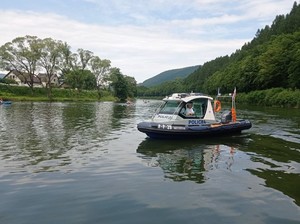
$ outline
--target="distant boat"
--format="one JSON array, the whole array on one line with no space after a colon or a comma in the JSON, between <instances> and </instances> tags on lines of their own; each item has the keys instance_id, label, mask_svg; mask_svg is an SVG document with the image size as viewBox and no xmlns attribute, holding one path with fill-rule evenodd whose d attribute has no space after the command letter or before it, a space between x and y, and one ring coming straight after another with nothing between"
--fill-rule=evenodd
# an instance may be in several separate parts
<instances>
[{"instance_id":1,"label":"distant boat","mask_svg":"<svg viewBox=\"0 0 300 224\"><path fill-rule=\"evenodd\" d=\"M133 105L133 102L129 100L127 100L126 103L128 105Z\"/></svg>"},{"instance_id":2,"label":"distant boat","mask_svg":"<svg viewBox=\"0 0 300 224\"><path fill-rule=\"evenodd\" d=\"M12 101L0 101L1 106L3 103L3 105L7 105L12 104Z\"/></svg>"}]
</instances>

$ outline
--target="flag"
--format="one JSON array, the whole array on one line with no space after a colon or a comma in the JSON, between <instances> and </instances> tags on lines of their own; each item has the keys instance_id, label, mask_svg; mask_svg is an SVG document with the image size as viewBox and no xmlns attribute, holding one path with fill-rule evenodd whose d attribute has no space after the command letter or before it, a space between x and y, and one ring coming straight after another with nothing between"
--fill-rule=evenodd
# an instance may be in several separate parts
<instances>
[{"instance_id":1,"label":"flag","mask_svg":"<svg viewBox=\"0 0 300 224\"><path fill-rule=\"evenodd\" d=\"M235 122L236 122L236 115L235 104L236 90L236 86L232 95L232 110L231 108L232 116L232 121Z\"/></svg>"},{"instance_id":2,"label":"flag","mask_svg":"<svg viewBox=\"0 0 300 224\"><path fill-rule=\"evenodd\" d=\"M235 88L233 93L232 96L232 100L235 100L236 94L236 88Z\"/></svg>"},{"instance_id":3,"label":"flag","mask_svg":"<svg viewBox=\"0 0 300 224\"><path fill-rule=\"evenodd\" d=\"M232 117L232 121L235 122L236 122L237 118L236 116L236 112L235 108L233 108L231 109Z\"/></svg>"}]
</instances>

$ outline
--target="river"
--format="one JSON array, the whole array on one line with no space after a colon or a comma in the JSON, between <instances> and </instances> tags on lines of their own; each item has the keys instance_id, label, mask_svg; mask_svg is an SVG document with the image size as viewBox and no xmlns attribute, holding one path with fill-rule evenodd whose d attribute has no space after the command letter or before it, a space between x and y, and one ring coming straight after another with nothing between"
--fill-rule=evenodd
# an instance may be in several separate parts
<instances>
[{"instance_id":1,"label":"river","mask_svg":"<svg viewBox=\"0 0 300 224\"><path fill-rule=\"evenodd\" d=\"M214 223L273 223L300 223L300 109L250 107L237 105L238 118L246 118L252 121L253 127L239 135L215 138L171 141L147 139L145 134L139 132L136 128L137 123L149 118L161 102L156 100L147 101L137 100L135 104L129 106L122 104L109 102L83 103L65 102L45 103L15 102L11 105L0 105L0 224L104 223L108 224L127 223L134 224L161 223L165 224Z\"/></svg>"}]
</instances>

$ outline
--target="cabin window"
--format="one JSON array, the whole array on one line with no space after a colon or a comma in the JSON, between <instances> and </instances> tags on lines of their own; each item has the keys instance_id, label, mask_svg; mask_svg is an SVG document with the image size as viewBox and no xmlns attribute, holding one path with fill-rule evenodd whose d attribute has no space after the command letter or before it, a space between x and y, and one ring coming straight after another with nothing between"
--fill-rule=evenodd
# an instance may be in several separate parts
<instances>
[{"instance_id":1,"label":"cabin window","mask_svg":"<svg viewBox=\"0 0 300 224\"><path fill-rule=\"evenodd\" d=\"M180 103L179 101L166 101L165 104L163 104L159 112L159 113L164 114L174 114L178 113L178 111Z\"/></svg>"},{"instance_id":2,"label":"cabin window","mask_svg":"<svg viewBox=\"0 0 300 224\"><path fill-rule=\"evenodd\" d=\"M190 117L192 116L187 116L185 115L186 105L188 103L192 103L193 105L193 110L195 114L194 116L191 117L197 118L204 118L207 108L208 99L195 99L193 100L188 102L183 105L182 106L179 115L184 118L192 118Z\"/></svg>"}]
</instances>

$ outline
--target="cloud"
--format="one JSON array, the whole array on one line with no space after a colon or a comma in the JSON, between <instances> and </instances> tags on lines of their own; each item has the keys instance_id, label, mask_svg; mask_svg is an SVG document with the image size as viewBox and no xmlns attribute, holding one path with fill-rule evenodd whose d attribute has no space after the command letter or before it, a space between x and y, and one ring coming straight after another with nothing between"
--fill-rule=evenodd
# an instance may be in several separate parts
<instances>
[{"instance_id":1,"label":"cloud","mask_svg":"<svg viewBox=\"0 0 300 224\"><path fill-rule=\"evenodd\" d=\"M223 42L203 40L182 39L164 31L166 24L161 27L157 26L141 27L127 25L114 27L83 23L54 14L41 14L34 12L8 11L2 11L0 21L0 29L6 31L6 35L0 37L0 43L1 45L19 36L34 35L43 38L50 37L57 40L65 41L72 46L74 51L80 48L90 50L100 57L108 59L112 61L113 66L119 67L124 74L133 76L140 82L165 70L187 66L200 64L217 56L228 54L241 46L245 40L231 40Z\"/></svg>"},{"instance_id":2,"label":"cloud","mask_svg":"<svg viewBox=\"0 0 300 224\"><path fill-rule=\"evenodd\" d=\"M123 74L134 76L139 83L165 70L200 64L218 57L232 53L246 42L252 39L259 28L263 28L267 23L271 23L277 14L288 13L294 0L246 0L242 1L234 0L229 2L224 0L191 0L188 5L185 0L176 0L122 1L122 5L119 0L104 1L96 0L82 0L69 7L67 3L61 2L59 14L51 10L42 12L21 10L0 10L0 29L6 33L0 36L0 45L20 36L33 35L43 38L50 37L57 40L65 41L71 46L73 51L81 48L92 51L96 55L103 59L108 59L112 61L112 65L120 68ZM80 17L76 16L82 8L93 11L84 11ZM74 11L63 14L69 9L76 10L77 6L77 13ZM47 8L42 3L39 7ZM87 4L84 8L80 3Z\"/></svg>"}]
</instances>

